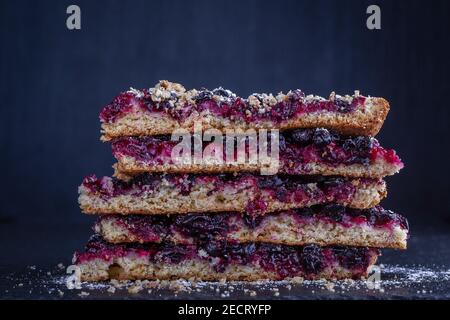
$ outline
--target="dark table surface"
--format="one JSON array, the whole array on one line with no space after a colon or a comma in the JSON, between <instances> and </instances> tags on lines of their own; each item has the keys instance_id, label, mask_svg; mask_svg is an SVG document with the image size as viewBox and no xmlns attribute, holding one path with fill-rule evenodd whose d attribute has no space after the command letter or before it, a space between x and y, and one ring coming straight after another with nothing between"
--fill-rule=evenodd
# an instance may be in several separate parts
<instances>
[{"instance_id":1,"label":"dark table surface","mask_svg":"<svg viewBox=\"0 0 450 320\"><path fill-rule=\"evenodd\" d=\"M91 284L83 283L81 289L69 290L66 286L65 268L69 265L73 251L82 247L84 241L90 234L90 228L88 224L76 225L68 229L49 224L41 225L0 224L0 241L3 247L3 256L0 267L0 299L160 299L221 299L225 298L236 299L392 299L450 299L450 234L444 230L424 230L414 233L409 242L409 247L407 251L385 250L378 263L381 269L379 288L368 288L366 281L343 282L306 281L302 283L290 284L282 282L254 284L236 283L231 284L205 283L198 283L196 287L189 287L179 292L166 288L153 289L149 294L148 288L137 293L129 293L129 284L112 293L107 291L110 287L110 283Z\"/></svg>"}]
</instances>

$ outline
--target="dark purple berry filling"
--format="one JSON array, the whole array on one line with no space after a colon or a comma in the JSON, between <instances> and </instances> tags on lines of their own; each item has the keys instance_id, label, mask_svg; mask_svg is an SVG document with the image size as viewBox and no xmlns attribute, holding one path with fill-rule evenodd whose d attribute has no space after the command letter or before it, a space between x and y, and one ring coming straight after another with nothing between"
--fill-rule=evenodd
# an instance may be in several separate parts
<instances>
[{"instance_id":1,"label":"dark purple berry filling","mask_svg":"<svg viewBox=\"0 0 450 320\"><path fill-rule=\"evenodd\" d=\"M94 176L89 176L85 178L82 185L87 192L106 200L122 195L139 197L155 190L165 181L165 188L175 188L181 195L188 196L194 186L206 186L210 196L229 190L244 191L249 192L253 195L248 202L245 208L248 214L256 215L265 213L268 206L267 201L277 200L286 203L294 203L301 207L312 201L316 203L328 203L332 202L343 203L348 203L355 194L356 189L351 180L343 177L323 176L285 176L281 175L267 176L259 176L248 174L240 174L236 175L228 174L211 175L181 174L151 174L147 173L136 176L127 182L115 178L105 177L99 179ZM368 183L374 185L381 183L379 179L358 179L360 185Z\"/></svg>"},{"instance_id":2,"label":"dark purple berry filling","mask_svg":"<svg viewBox=\"0 0 450 320\"><path fill-rule=\"evenodd\" d=\"M177 121L183 121L191 115L193 111L200 112L206 110L219 117L242 120L248 123L264 121L268 120L279 123L302 114L320 111L328 111L342 113L348 113L353 111L364 104L366 97L359 96L348 99L337 97L332 100L327 100L316 97L306 97L302 91L298 90L291 91L282 99L269 104L265 101L268 97L261 94L252 94L253 102L257 101L260 107L255 107L250 99L245 99L238 97L230 91L222 88L218 88L211 91L206 89L199 91L190 103L181 99L182 95L174 94L169 97L159 101L153 101L150 91L145 89L138 92L124 92L120 94L109 104L102 109L100 116L101 122L112 123L125 114L136 108L153 113L165 113Z\"/></svg>"},{"instance_id":3,"label":"dark purple berry filling","mask_svg":"<svg viewBox=\"0 0 450 320\"><path fill-rule=\"evenodd\" d=\"M187 237L191 237L201 242L208 241L212 239L221 238L225 236L231 229L227 220L230 218L225 214L214 214L210 215L192 214L180 215L173 218L171 217L164 217L171 224L173 229Z\"/></svg>"},{"instance_id":4,"label":"dark purple berry filling","mask_svg":"<svg viewBox=\"0 0 450 320\"><path fill-rule=\"evenodd\" d=\"M401 215L385 209L380 206L376 206L369 209L355 209L336 204L327 204L325 205L320 205L307 208L294 209L290 212L295 212L298 217L300 224L303 220L314 219L335 222L345 226L349 226L353 224L367 223L370 226L382 228L388 228L390 229L397 225L406 230L410 230L407 219Z\"/></svg>"},{"instance_id":5,"label":"dark purple berry filling","mask_svg":"<svg viewBox=\"0 0 450 320\"><path fill-rule=\"evenodd\" d=\"M368 165L380 158L392 165L404 166L394 150L385 149L381 147L376 139L363 136L344 136L322 128L316 129L299 129L279 134L279 155L281 163L280 172L292 174L308 170L307 165L311 163L323 163L330 166L358 164ZM132 157L137 161L150 166L169 164L173 164L172 156L172 150L179 142L170 140L170 136L161 136L157 137L126 137L117 139L112 143L113 155L119 159L124 156ZM233 159L228 159L226 154L225 139L224 140L222 159L226 161L236 161L236 154L233 154ZM203 150L215 142L206 142L202 144ZM249 159L248 143L245 158ZM194 155L193 142L192 143L191 157Z\"/></svg>"},{"instance_id":6,"label":"dark purple berry filling","mask_svg":"<svg viewBox=\"0 0 450 320\"><path fill-rule=\"evenodd\" d=\"M163 242L165 238L168 234L170 224L168 220L158 216L127 215L124 215L118 220L124 228L125 228L132 234L142 242L157 242L155 243Z\"/></svg>"},{"instance_id":7,"label":"dark purple berry filling","mask_svg":"<svg viewBox=\"0 0 450 320\"><path fill-rule=\"evenodd\" d=\"M285 214L293 216L299 228L306 223L313 223L321 221L328 223L335 223L349 228L355 225L364 224L377 228L385 228L391 230L397 226L408 231L408 223L405 217L378 206L367 210L354 209L334 204L329 205L320 205L299 209L267 214L263 216L255 216L250 214L230 213L206 214L191 214L171 216L150 216L134 215L118 216L120 215L100 217L100 220L113 218L140 242L163 242L175 233L180 234L187 239L178 239L184 243L200 243L227 239L227 235L239 230L241 222L251 229L255 229L264 221L272 218L280 214Z\"/></svg>"}]
</instances>

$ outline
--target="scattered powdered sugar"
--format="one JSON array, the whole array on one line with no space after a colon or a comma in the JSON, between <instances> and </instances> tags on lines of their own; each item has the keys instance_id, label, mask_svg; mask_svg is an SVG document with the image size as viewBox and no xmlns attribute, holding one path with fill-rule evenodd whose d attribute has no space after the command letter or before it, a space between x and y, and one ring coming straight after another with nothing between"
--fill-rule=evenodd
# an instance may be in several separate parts
<instances>
[{"instance_id":1,"label":"scattered powdered sugar","mask_svg":"<svg viewBox=\"0 0 450 320\"><path fill-rule=\"evenodd\" d=\"M402 286L420 283L427 283L441 281L450 281L450 269L434 269L426 267L420 266L413 266L409 267L399 266L381 266L381 275L390 276L387 280L382 280L383 285L398 286Z\"/></svg>"},{"instance_id":2,"label":"scattered powdered sugar","mask_svg":"<svg viewBox=\"0 0 450 320\"><path fill-rule=\"evenodd\" d=\"M443 267L435 266L430 267L420 266L378 265L378 278L366 280L341 280L337 281L319 280L306 280L300 277L281 281L258 281L250 283L242 281L227 281L209 282L189 280L149 280L121 281L115 280L100 282L82 282L77 289L67 289L67 277L60 265L49 271L34 267L19 275L10 274L6 277L12 285L4 288L3 293L4 297L16 297L25 292L55 299L120 297L173 298L244 298L264 298L268 299L299 298L311 299L336 296L340 298L347 296L365 298L374 296L380 298L418 296L426 298L428 296L449 297L450 279L450 270Z\"/></svg>"}]
</instances>

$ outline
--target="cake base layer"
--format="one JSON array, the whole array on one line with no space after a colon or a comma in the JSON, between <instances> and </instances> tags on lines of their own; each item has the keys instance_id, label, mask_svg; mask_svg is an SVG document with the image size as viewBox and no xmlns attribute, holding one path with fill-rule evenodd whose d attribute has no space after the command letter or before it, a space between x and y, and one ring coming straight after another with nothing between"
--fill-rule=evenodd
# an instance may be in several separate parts
<instances>
[{"instance_id":1,"label":"cake base layer","mask_svg":"<svg viewBox=\"0 0 450 320\"><path fill-rule=\"evenodd\" d=\"M247 281L266 280L279 280L297 277L308 279L339 279L350 278L355 279L367 276L370 267L375 264L379 250L370 248L332 247L322 247L311 245L300 247L295 247L266 244L257 244L233 245L225 243L209 243L204 246L140 245L115 245L109 244L95 237L88 244L84 253L74 253L74 263L80 268L82 281L98 281L112 279L130 280L141 279L185 279L210 281L229 280L243 280Z\"/></svg>"},{"instance_id":2,"label":"cake base layer","mask_svg":"<svg viewBox=\"0 0 450 320\"><path fill-rule=\"evenodd\" d=\"M335 203L355 208L365 209L377 205L386 195L386 186L384 180L364 179L348 179L340 177L257 176L248 174L238 175L168 175L144 174L125 181L107 177L98 180L95 176L86 177L79 189L79 203L83 212L91 214L171 214L195 212L223 212L228 211L245 212L251 215L258 215L275 211L306 207L319 204Z\"/></svg>"},{"instance_id":3,"label":"cake base layer","mask_svg":"<svg viewBox=\"0 0 450 320\"><path fill-rule=\"evenodd\" d=\"M267 243L294 245L316 244L321 246L338 245L406 249L408 234L408 223L404 217L379 207L366 210L351 209L336 205L328 205L269 214L256 218L236 213L224 213L212 215L192 214L176 216L129 216L113 215L100 217L95 226L95 230L102 238L111 243L160 243L165 241L180 244L193 244L207 240L224 241L235 243L262 242Z\"/></svg>"},{"instance_id":4,"label":"cake base layer","mask_svg":"<svg viewBox=\"0 0 450 320\"><path fill-rule=\"evenodd\" d=\"M123 175L133 176L148 172L153 173L227 173L258 172L275 167L275 164L268 166L248 163L240 164L228 164L224 163L218 164L214 163L192 164L162 164L152 165L143 163L131 157L125 156L120 156L117 163L113 166L115 171L114 175L119 177ZM370 178L381 178L392 175L399 172L400 168L396 165L388 164L380 160L368 166L362 164L342 165L335 166L324 164L310 163L297 170L289 168L289 164L283 165L278 170L279 173L284 174L290 172L294 172L288 174L309 175L317 175L332 176L334 175L357 178L363 177Z\"/></svg>"},{"instance_id":5,"label":"cake base layer","mask_svg":"<svg viewBox=\"0 0 450 320\"><path fill-rule=\"evenodd\" d=\"M175 130L182 128L192 131L196 123L201 123L205 130L211 128L241 130L266 128L271 129L311 128L320 127L332 129L345 134L374 136L378 133L389 111L389 105L386 99L360 96L358 92L353 96L339 96L332 93L328 99L310 95L306 96L299 90L291 91L287 94L270 95L262 94L253 94L247 99L240 98L229 91L221 88L210 91L206 90L198 91L194 89L187 91L179 84L162 81L149 90L132 90L122 93L101 111L100 118L102 122L102 140L106 141L123 136L146 136L170 134Z\"/></svg>"}]
</instances>

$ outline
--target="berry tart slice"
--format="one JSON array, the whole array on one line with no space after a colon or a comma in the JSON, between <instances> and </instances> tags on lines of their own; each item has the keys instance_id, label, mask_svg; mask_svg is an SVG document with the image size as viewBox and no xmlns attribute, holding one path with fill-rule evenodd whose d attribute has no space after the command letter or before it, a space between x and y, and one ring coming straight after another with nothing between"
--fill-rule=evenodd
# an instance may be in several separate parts
<instances>
[{"instance_id":1,"label":"berry tart slice","mask_svg":"<svg viewBox=\"0 0 450 320\"><path fill-rule=\"evenodd\" d=\"M365 209L376 205L387 195L385 181L378 179L351 179L343 177L303 176L260 176L249 174L196 175L192 174L151 174L147 173L135 177L127 181L120 180L116 178L104 177L100 179L94 176L87 176L79 188L79 202L83 212L91 214L170 214L196 212L221 212L228 211L245 212L251 215L258 215L279 210L306 207L318 204L335 203L355 208Z\"/></svg>"},{"instance_id":2,"label":"berry tart slice","mask_svg":"<svg viewBox=\"0 0 450 320\"><path fill-rule=\"evenodd\" d=\"M316 244L321 246L338 245L406 249L408 234L408 221L402 216L378 206L367 210L353 209L334 205L322 205L267 214L257 217L236 213L173 215L169 216L115 215L107 215L99 217L94 230L110 243L154 243L169 242L177 244L193 244L211 240L220 241L225 240L231 243L238 243L259 242L292 245Z\"/></svg>"},{"instance_id":3,"label":"berry tart slice","mask_svg":"<svg viewBox=\"0 0 450 320\"><path fill-rule=\"evenodd\" d=\"M223 129L239 129L246 130L250 128L257 129L261 128L272 129L306 128L325 127L345 134L373 136L378 133L389 111L389 104L385 99L361 96L357 90L354 95L340 96L332 93L328 99L311 95L306 95L300 90L290 91L286 94L280 93L276 95L268 94L252 94L246 99L237 96L230 91L220 88L212 90L186 90L182 85L163 80L153 88L142 90L131 89L118 95L112 102L103 108L100 114L100 118L102 125L102 140L106 141L123 136L146 136L171 134L175 129L183 128L192 131L195 123L201 122L204 130L210 128Z\"/></svg>"},{"instance_id":4,"label":"berry tart slice","mask_svg":"<svg viewBox=\"0 0 450 320\"><path fill-rule=\"evenodd\" d=\"M379 254L378 249L362 247L342 247L338 246L320 247L315 245L299 246L290 246L258 243L232 244L225 242L211 242L195 245L151 244L109 244L97 236L94 236L88 243L84 251L75 253L73 261L80 268L82 281L98 281L112 279L128 280L143 279L190 279L210 281L229 280L242 280L246 281L267 280L280 280L298 277L309 279L341 279L350 278L357 279L367 276L369 268L374 265Z\"/></svg>"},{"instance_id":5,"label":"berry tart slice","mask_svg":"<svg viewBox=\"0 0 450 320\"><path fill-rule=\"evenodd\" d=\"M299 129L282 133L279 137L279 165L277 169L279 173L302 175L338 175L352 177L380 178L397 173L404 166L394 150L382 148L375 138L360 136L354 137L341 135L323 128L317 129ZM116 168L117 172L133 175L146 172L198 173L249 172L262 170L267 164L256 161L250 161L250 150L254 150L254 155L258 154L257 143L251 143L249 137L229 139L235 146L240 145L245 156L242 161L237 161L237 154L234 148L227 154L227 139L224 135L223 142L211 142L202 144L204 154L209 154L208 150L213 150L211 159L202 154L201 163L193 162L194 156L193 148L188 148L189 154L186 162L176 155L176 147L180 142L171 140L170 136L158 136L156 137L124 137L115 139L112 143L113 154L118 161ZM192 137L186 146L192 147L195 143Z\"/></svg>"}]
</instances>

